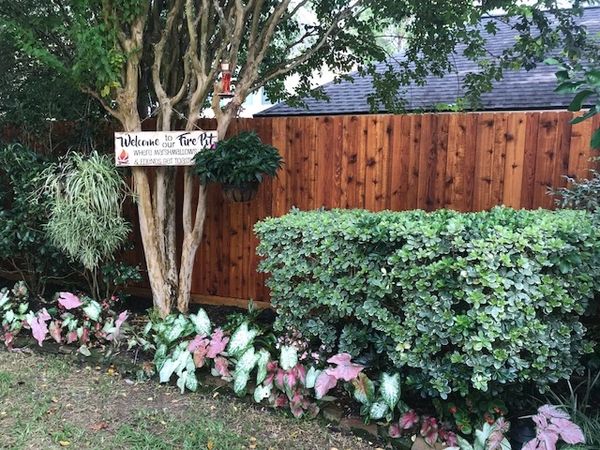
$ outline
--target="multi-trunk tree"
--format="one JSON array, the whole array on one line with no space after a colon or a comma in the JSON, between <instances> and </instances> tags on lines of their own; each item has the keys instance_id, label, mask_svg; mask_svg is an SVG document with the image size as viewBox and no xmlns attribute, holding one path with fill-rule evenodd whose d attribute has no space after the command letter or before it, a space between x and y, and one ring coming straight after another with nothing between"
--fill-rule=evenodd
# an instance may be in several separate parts
<instances>
[{"instance_id":1,"label":"multi-trunk tree","mask_svg":"<svg viewBox=\"0 0 600 450\"><path fill-rule=\"evenodd\" d=\"M555 2L546 0L532 6L519 6L517 1L497 0L478 2L459 0L422 1L417 0L16 0L0 4L0 31L9 34L22 53L42 63L93 97L128 131L140 131L143 119L154 115L158 130L194 130L203 109L210 106L215 114L219 139L224 137L231 121L237 116L248 94L264 86L272 99L289 99L282 81L293 73L299 80L296 94L310 92L312 75L325 67L343 74L353 69L374 75L373 106L383 103L389 109L403 106L397 94L399 85L423 79L428 73L445 74L452 66L452 54L458 47L474 59L484 60L481 73L468 82L474 93L483 90L509 66L542 60L547 49L558 45L562 36L573 41L578 30L572 23L572 11L559 11ZM197 185L189 168L183 170L183 199L176 199L175 182L178 170L168 167L149 169L135 166L132 170L145 258L155 306L164 317L175 306L182 312L188 309L194 257L201 240L206 210L206 187ZM485 51L485 39L494 34L494 22L505 20L497 17L485 20L486 27L476 27L483 15L503 7L522 36L515 47L491 59ZM385 73L376 73L375 64L389 57L379 35L400 24L405 32L405 58ZM230 64L235 80L234 96L226 102L221 101L219 80L222 62ZM183 202L181 253L178 258L175 202Z\"/></svg>"}]
</instances>

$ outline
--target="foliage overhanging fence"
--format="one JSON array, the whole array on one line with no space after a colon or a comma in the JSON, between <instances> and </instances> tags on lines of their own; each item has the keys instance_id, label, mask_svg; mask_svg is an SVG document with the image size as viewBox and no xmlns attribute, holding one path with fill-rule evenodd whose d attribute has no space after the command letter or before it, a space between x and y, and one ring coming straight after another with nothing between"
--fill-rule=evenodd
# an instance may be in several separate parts
<instances>
[{"instance_id":1,"label":"foliage overhanging fence","mask_svg":"<svg viewBox=\"0 0 600 450\"><path fill-rule=\"evenodd\" d=\"M240 119L231 124L229 135L252 129L266 142L279 148L286 165L277 178L263 182L256 198L248 203L229 203L224 201L218 186L209 187L204 237L197 254L192 289L194 301L222 304L243 304L248 298L267 303L270 296L264 283L266 275L257 273L256 238L253 232L254 224L265 217L283 215L294 206L304 210L319 208L364 208L372 211L422 209L429 211L444 208L462 211L478 211L502 204L516 208L553 208L553 200L547 190L565 185L564 175L584 179L597 164L589 160L595 155L589 145L592 130L600 126L600 116L573 126L569 123L574 113L554 111L525 112L442 113L432 114L282 117ZM135 236L138 248L131 259L143 261L140 238ZM215 128L212 120L202 120L198 126L205 129ZM145 122L149 130L153 123Z\"/></svg>"}]
</instances>

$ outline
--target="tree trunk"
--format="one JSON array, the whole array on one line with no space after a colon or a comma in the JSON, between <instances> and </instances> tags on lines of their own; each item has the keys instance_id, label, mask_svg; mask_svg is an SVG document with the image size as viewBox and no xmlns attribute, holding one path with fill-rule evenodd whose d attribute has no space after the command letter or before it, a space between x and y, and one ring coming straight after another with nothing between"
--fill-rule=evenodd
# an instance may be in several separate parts
<instances>
[{"instance_id":1,"label":"tree trunk","mask_svg":"<svg viewBox=\"0 0 600 450\"><path fill-rule=\"evenodd\" d=\"M192 218L192 203L193 185L194 181L192 172L190 168L186 168L184 177L183 222L184 236L179 273L179 281L177 303L178 310L183 313L187 313L189 306L191 295L191 286L196 252L202 239L203 231L203 227L206 215L206 187L200 184L198 195L198 201L194 218ZM217 127L218 140L224 139L225 135L233 117L237 110L218 116Z\"/></svg>"}]
</instances>

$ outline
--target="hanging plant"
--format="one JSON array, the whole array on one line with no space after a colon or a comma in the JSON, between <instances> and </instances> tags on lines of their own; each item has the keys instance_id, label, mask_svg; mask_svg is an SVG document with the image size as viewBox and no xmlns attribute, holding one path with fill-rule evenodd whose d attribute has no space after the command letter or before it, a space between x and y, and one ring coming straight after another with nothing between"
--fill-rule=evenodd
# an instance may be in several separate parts
<instances>
[{"instance_id":1,"label":"hanging plant","mask_svg":"<svg viewBox=\"0 0 600 450\"><path fill-rule=\"evenodd\" d=\"M255 132L243 132L235 136L217 143L214 148L199 152L194 158L195 170L200 179L201 183L206 184L213 182L222 183L223 193L226 199L236 202L246 202L251 200L256 194L259 184L265 176L274 176L284 162L277 149L270 145L263 143Z\"/></svg>"}]
</instances>

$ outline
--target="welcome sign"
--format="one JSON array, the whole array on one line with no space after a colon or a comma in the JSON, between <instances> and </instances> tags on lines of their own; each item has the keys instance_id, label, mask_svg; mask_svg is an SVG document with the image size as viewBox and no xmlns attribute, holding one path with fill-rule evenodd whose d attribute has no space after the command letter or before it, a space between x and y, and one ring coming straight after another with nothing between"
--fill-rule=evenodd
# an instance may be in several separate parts
<instances>
[{"instance_id":1,"label":"welcome sign","mask_svg":"<svg viewBox=\"0 0 600 450\"><path fill-rule=\"evenodd\" d=\"M207 131L176 131L162 132L158 131L144 132L116 132L114 137L115 141L115 162L117 166L188 166L193 165L193 157L200 151L212 148L217 143L217 130Z\"/></svg>"}]
</instances>

